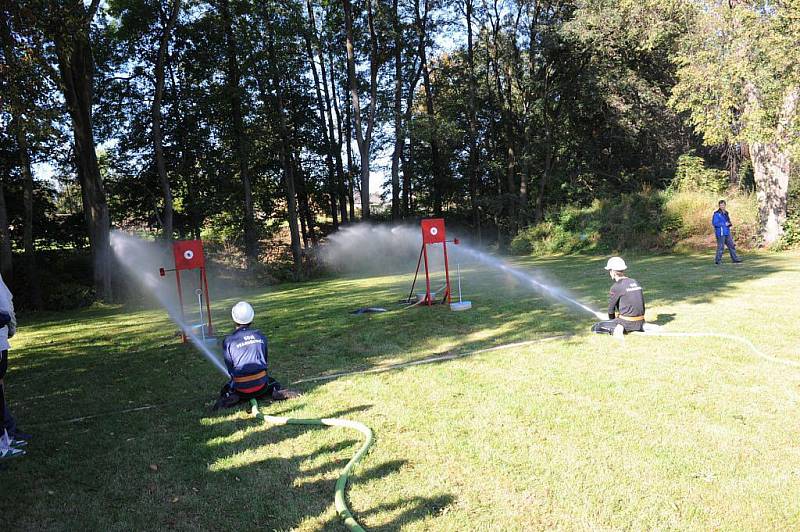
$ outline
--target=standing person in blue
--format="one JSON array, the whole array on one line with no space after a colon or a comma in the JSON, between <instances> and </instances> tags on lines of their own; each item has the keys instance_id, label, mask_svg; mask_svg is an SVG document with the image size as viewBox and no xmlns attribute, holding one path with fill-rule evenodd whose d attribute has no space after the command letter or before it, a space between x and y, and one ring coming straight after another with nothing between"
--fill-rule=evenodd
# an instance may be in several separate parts
<instances>
[{"instance_id":1,"label":"standing person in blue","mask_svg":"<svg viewBox=\"0 0 800 532\"><path fill-rule=\"evenodd\" d=\"M725 200L720 200L718 204L719 208L714 213L712 219L712 224L714 227L717 244L715 260L715 264L719 265L724 251L724 247L727 245L730 256L733 263L740 263L743 261L736 255L735 245L731 233L732 224L726 208L726 204Z\"/></svg>"},{"instance_id":2,"label":"standing person in blue","mask_svg":"<svg viewBox=\"0 0 800 532\"><path fill-rule=\"evenodd\" d=\"M274 400L283 400L298 397L299 393L285 389L268 374L268 345L266 337L259 331L250 327L254 318L254 310L248 302L240 301L232 309L231 314L236 327L235 331L223 340L223 357L231 379L223 388L219 398L214 406L214 410L232 407L242 401L266 396Z\"/></svg>"}]
</instances>

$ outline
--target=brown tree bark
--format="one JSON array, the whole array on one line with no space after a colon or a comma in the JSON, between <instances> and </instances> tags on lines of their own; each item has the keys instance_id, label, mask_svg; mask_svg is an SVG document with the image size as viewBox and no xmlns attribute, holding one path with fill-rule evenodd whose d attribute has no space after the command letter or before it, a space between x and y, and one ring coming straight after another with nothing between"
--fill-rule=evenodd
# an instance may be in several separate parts
<instances>
[{"instance_id":1,"label":"brown tree bark","mask_svg":"<svg viewBox=\"0 0 800 532\"><path fill-rule=\"evenodd\" d=\"M401 217L401 208L399 167L400 157L405 137L402 131L402 59L403 37L398 8L399 0L393 0L392 22L394 37L395 80L394 95L394 119L395 139L391 167L392 209L392 221L398 221Z\"/></svg>"},{"instance_id":2,"label":"brown tree bark","mask_svg":"<svg viewBox=\"0 0 800 532\"><path fill-rule=\"evenodd\" d=\"M177 20L180 9L181 0L172 0L170 12L161 34L154 71L155 77L155 87L154 96L151 108L152 122L152 138L154 150L156 168L163 195L164 205L162 221L164 233L163 237L170 242L173 238L174 233L173 222L173 197L166 169L163 151L163 140L161 128L161 104L164 92L165 74L165 65L170 37Z\"/></svg>"},{"instance_id":3,"label":"brown tree bark","mask_svg":"<svg viewBox=\"0 0 800 532\"><path fill-rule=\"evenodd\" d=\"M337 194L337 187L336 170L334 164L332 130L330 136L327 128L326 119L327 111L320 86L320 77L317 71L314 49L318 49L316 30L313 8L310 0L306 0L308 19L308 29L304 34L304 38L309 65L312 72L319 116L319 125L326 148L325 160L328 171L328 190L332 221L334 230L338 229ZM321 54L318 54L323 70L324 64Z\"/></svg>"},{"instance_id":4,"label":"brown tree bark","mask_svg":"<svg viewBox=\"0 0 800 532\"><path fill-rule=\"evenodd\" d=\"M369 200L370 160L370 153L377 103L377 78L379 66L377 35L375 31L372 4L372 0L367 0L367 19L370 38L370 102L367 117L366 131L362 126L361 112L355 72L352 8L350 0L342 0L345 18L347 64L356 134L356 140L359 148L361 171L361 177L360 181L361 191L362 219L366 220L370 219Z\"/></svg>"},{"instance_id":5,"label":"brown tree bark","mask_svg":"<svg viewBox=\"0 0 800 532\"><path fill-rule=\"evenodd\" d=\"M345 140L348 170L348 180L347 184L348 190L348 201L351 221L355 221L355 175L353 167L352 138L352 113L350 99L344 98L346 126L345 125L346 136ZM348 88L350 84L349 71L348 70L347 81ZM343 89L345 95L348 89Z\"/></svg>"},{"instance_id":6,"label":"brown tree bark","mask_svg":"<svg viewBox=\"0 0 800 532\"><path fill-rule=\"evenodd\" d=\"M787 143L792 132L791 125L800 104L800 87L791 87L784 95L775 136L773 142L751 142L749 146L750 157L753 165L762 237L765 244L769 245L775 242L781 237L787 216L789 179L791 172L791 158L783 147ZM748 99L757 104L758 95L753 85L748 85Z\"/></svg>"},{"instance_id":7,"label":"brown tree bark","mask_svg":"<svg viewBox=\"0 0 800 532\"><path fill-rule=\"evenodd\" d=\"M286 198L287 214L290 231L290 244L294 271L296 279L302 277L303 271L300 227L297 204L297 198L295 182L295 168L290 140L290 133L286 113L286 107L283 95L283 81L280 68L276 61L274 35L270 18L268 13L264 13L264 21L267 28L267 33L269 58L268 65L271 65L273 70L269 76L274 96L275 107L278 117L278 121L280 141L279 158L283 169L284 187ZM270 99L262 77L258 77L257 81L262 100L267 106Z\"/></svg>"},{"instance_id":8,"label":"brown tree bark","mask_svg":"<svg viewBox=\"0 0 800 532\"><path fill-rule=\"evenodd\" d=\"M94 64L90 35L90 25L99 4L99 0L94 0L88 9L81 0L71 0L61 8L51 4L48 10L47 30L53 40L58 65L59 79L71 120L74 139L75 162L82 191L83 207L88 230L92 255L94 286L99 298L108 302L112 299L111 272L110 219L103 180L96 155L92 119Z\"/></svg>"},{"instance_id":9,"label":"brown tree bark","mask_svg":"<svg viewBox=\"0 0 800 532\"><path fill-rule=\"evenodd\" d=\"M238 48L234 31L233 19L231 14L229 0L219 0L220 15L222 19L226 50L226 89L231 112L231 122L234 147L244 195L244 218L245 248L247 259L250 264L257 261L259 252L252 196L252 187L249 172L249 151L244 127L242 105L242 88L240 84L240 72L238 58Z\"/></svg>"},{"instance_id":10,"label":"brown tree bark","mask_svg":"<svg viewBox=\"0 0 800 532\"><path fill-rule=\"evenodd\" d=\"M339 206L342 223L346 223L349 219L347 210L348 204L348 184L352 170L351 165L349 149L348 150L348 175L344 172L341 152L342 148L343 139L341 115L336 87L336 73L333 58L333 52L329 56L331 97L329 108L333 110L329 114L329 127L331 130L331 136L334 137L333 121L335 113L336 127L336 142L335 151L337 168L339 199ZM327 82L324 68L322 72L326 98L328 98ZM350 213L351 218L354 207L351 206Z\"/></svg>"},{"instance_id":11,"label":"brown tree bark","mask_svg":"<svg viewBox=\"0 0 800 532\"><path fill-rule=\"evenodd\" d=\"M443 186L444 176L441 162L433 98L430 71L427 56L427 25L430 9L429 0L424 0L424 9L421 14L419 0L414 0L415 14L415 24L418 41L418 53L421 64L426 103L426 111L429 123L430 146L432 169L432 180L433 212L434 216L441 216L443 207Z\"/></svg>"},{"instance_id":12,"label":"brown tree bark","mask_svg":"<svg viewBox=\"0 0 800 532\"><path fill-rule=\"evenodd\" d=\"M465 12L467 28L467 50L469 85L468 96L468 125L469 129L468 152L468 163L467 170L470 194L471 215L473 230L479 234L478 187L478 155L477 136L476 83L474 65L474 53L472 21L473 17L473 0L465 0Z\"/></svg>"},{"instance_id":13,"label":"brown tree bark","mask_svg":"<svg viewBox=\"0 0 800 532\"><path fill-rule=\"evenodd\" d=\"M405 130L403 130L404 136L401 142L399 157L403 173L402 184L402 194L403 214L404 218L408 218L415 209L413 202L412 179L411 161L409 158L414 151L414 137L409 135L409 149L405 150ZM417 85L421 76L422 70L417 61L419 59L415 57L412 69L414 73L409 83L406 99L406 107L404 113L403 121L406 126L410 125L413 112L414 97Z\"/></svg>"}]
</instances>

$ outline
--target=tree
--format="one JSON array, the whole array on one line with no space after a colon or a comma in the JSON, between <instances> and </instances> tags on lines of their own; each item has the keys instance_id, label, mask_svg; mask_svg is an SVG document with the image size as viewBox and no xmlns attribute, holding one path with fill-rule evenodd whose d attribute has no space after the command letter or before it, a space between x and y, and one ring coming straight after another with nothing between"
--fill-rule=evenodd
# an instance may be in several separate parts
<instances>
[{"instance_id":1,"label":"tree","mask_svg":"<svg viewBox=\"0 0 800 532\"><path fill-rule=\"evenodd\" d=\"M687 113L691 123L709 145L737 144L748 146L754 170L763 241L767 244L773 243L780 237L786 217L789 177L793 160L800 151L800 122L800 79L797 66L800 62L798 10L800 3L796 0L777 2L719 1L705 2L696 8L691 32L685 37L682 54L678 57L678 81L671 100L676 109Z\"/></svg>"},{"instance_id":2,"label":"tree","mask_svg":"<svg viewBox=\"0 0 800 532\"><path fill-rule=\"evenodd\" d=\"M357 144L359 148L361 172L360 186L361 192L362 219L370 219L369 192L371 145L376 116L377 102L378 71L380 67L380 58L378 52L378 37L375 29L373 7L373 0L366 0L367 22L369 35L370 101L366 119L366 130L362 126L362 120L355 66L355 49L353 27L353 14L350 0L342 0L345 17L347 65L347 71L352 102Z\"/></svg>"},{"instance_id":3,"label":"tree","mask_svg":"<svg viewBox=\"0 0 800 532\"><path fill-rule=\"evenodd\" d=\"M163 151L163 143L161 125L161 106L164 93L165 77L165 66L171 34L177 20L181 4L181 0L172 0L167 18L161 31L156 61L154 69L155 79L155 87L153 100L151 108L152 120L152 137L155 159L155 163L164 198L163 226L164 236L167 240L172 240L174 232L173 225L173 196L167 174Z\"/></svg>"},{"instance_id":4,"label":"tree","mask_svg":"<svg viewBox=\"0 0 800 532\"><path fill-rule=\"evenodd\" d=\"M94 101L94 82L95 64L92 49L91 27L101 0L93 0L87 7L82 0L38 0L30 3L36 10L36 22L46 36L53 42L58 68L58 81L70 116L74 141L75 164L81 186L84 214L88 230L92 256L94 285L99 298L107 301L112 298L111 275L110 218L105 189L95 149L92 109Z\"/></svg>"}]
</instances>

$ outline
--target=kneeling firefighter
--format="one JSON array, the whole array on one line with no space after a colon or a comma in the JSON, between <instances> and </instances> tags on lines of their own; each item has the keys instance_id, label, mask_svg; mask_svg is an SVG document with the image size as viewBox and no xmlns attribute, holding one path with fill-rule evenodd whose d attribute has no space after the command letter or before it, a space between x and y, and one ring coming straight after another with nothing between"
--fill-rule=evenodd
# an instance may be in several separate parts
<instances>
[{"instance_id":1,"label":"kneeling firefighter","mask_svg":"<svg viewBox=\"0 0 800 532\"><path fill-rule=\"evenodd\" d=\"M233 306L231 314L236 327L235 331L223 340L223 357L231 380L223 387L219 398L213 408L216 409L233 407L241 401L265 396L275 400L283 400L298 397L299 392L283 389L281 385L268 374L268 356L267 339L261 332L251 327L255 312L249 303L242 301Z\"/></svg>"},{"instance_id":2,"label":"kneeling firefighter","mask_svg":"<svg viewBox=\"0 0 800 532\"><path fill-rule=\"evenodd\" d=\"M608 320L604 320L605 315L598 312L597 316L602 320L592 326L592 331L601 334L612 334L616 337L621 337L624 333L644 330L645 305L642 288L637 281L626 276L627 265L621 257L613 257L608 260L605 268L614 282L610 291L608 309Z\"/></svg>"}]
</instances>

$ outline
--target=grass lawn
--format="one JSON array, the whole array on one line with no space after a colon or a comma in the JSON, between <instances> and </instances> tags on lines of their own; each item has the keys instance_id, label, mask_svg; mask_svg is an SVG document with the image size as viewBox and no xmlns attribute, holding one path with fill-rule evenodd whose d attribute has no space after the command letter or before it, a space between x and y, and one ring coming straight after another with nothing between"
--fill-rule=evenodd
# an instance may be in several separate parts
<instances>
[{"instance_id":1,"label":"grass lawn","mask_svg":"<svg viewBox=\"0 0 800 532\"><path fill-rule=\"evenodd\" d=\"M256 306L256 324L269 337L274 377L285 383L327 373L366 368L556 335L566 338L393 371L298 385L305 396L292 402L263 404L266 413L296 417L345 417L363 422L375 431L376 443L352 477L347 499L357 520L371 530L699 529L704 530L800 530L800 370L755 357L742 346L717 339L628 336L624 343L587 333L592 318L549 301L503 275L472 266L463 275L474 309L458 314L441 307L400 310L394 302L406 294L410 275L337 278L270 288L244 295ZM27 455L0 472L0 520L2 530L340 530L333 507L333 488L338 472L359 446L359 434L341 429L259 425L240 410L213 415L209 408L225 379L202 356L177 342L163 311L103 307L74 312L23 317L11 353L6 392L23 429L36 434ZM714 267L711 255L627 256L631 274L645 286L649 318L672 331L713 331L745 335L769 355L800 361L800 253L749 254L744 265ZM604 257L578 256L519 261L519 265L543 269L584 302L602 310L610 282L603 269ZM392 312L358 316L348 312L361 306L386 306ZM218 300L214 313L221 320L235 299Z\"/></svg>"}]
</instances>

